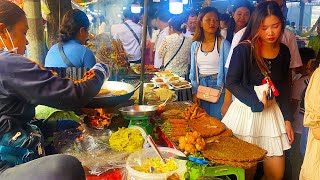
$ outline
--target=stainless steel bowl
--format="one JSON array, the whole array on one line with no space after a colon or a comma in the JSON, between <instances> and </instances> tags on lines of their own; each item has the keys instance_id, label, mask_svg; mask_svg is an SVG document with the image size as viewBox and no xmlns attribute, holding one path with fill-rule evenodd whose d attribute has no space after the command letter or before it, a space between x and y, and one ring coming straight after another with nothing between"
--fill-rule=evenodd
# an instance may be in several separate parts
<instances>
[{"instance_id":1,"label":"stainless steel bowl","mask_svg":"<svg viewBox=\"0 0 320 180\"><path fill-rule=\"evenodd\" d=\"M132 106L129 106L120 108L119 111L126 117L138 118L141 117L149 117L154 115L157 108L156 106L144 105L136 105Z\"/></svg>"}]
</instances>

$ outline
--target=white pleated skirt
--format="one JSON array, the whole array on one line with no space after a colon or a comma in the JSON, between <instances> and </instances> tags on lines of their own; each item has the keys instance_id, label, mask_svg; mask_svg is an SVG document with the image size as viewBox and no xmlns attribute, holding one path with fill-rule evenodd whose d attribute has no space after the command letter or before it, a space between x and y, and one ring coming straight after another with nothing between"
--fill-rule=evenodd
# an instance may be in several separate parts
<instances>
[{"instance_id":1,"label":"white pleated skirt","mask_svg":"<svg viewBox=\"0 0 320 180\"><path fill-rule=\"evenodd\" d=\"M275 103L266 109L261 112L257 112L253 113L249 107L237 99L235 99L230 106L227 112L222 121L227 127L231 129L236 137L245 141L256 145L268 151L267 156L283 156L283 151L291 148L286 132L285 127L284 119L281 111L277 103Z\"/></svg>"}]
</instances>

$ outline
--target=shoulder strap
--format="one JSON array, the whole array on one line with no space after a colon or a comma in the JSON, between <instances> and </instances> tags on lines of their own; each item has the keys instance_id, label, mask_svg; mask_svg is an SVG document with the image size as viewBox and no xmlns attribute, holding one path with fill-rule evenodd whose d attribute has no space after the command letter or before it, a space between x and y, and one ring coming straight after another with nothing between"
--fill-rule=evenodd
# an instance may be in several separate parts
<instances>
[{"instance_id":1,"label":"shoulder strap","mask_svg":"<svg viewBox=\"0 0 320 180\"><path fill-rule=\"evenodd\" d=\"M305 114L305 105L304 101L306 93L307 88L309 83L309 79L305 79L304 82L306 86L303 91L301 95L300 107L299 112L301 114Z\"/></svg>"},{"instance_id":2,"label":"shoulder strap","mask_svg":"<svg viewBox=\"0 0 320 180\"><path fill-rule=\"evenodd\" d=\"M215 43L217 43L216 46L217 44L216 48L217 46L217 51L220 56L220 49L221 45L219 44L223 42L222 41L222 38L221 41L219 39L218 35L217 37L216 35L216 39ZM221 42L220 43L218 42L220 41Z\"/></svg>"},{"instance_id":3,"label":"shoulder strap","mask_svg":"<svg viewBox=\"0 0 320 180\"><path fill-rule=\"evenodd\" d=\"M195 61L196 75L197 84L199 85L200 84L199 81L199 74L198 70L197 57L198 51L201 44L202 43L197 42L197 45L195 53Z\"/></svg>"},{"instance_id":4,"label":"shoulder strap","mask_svg":"<svg viewBox=\"0 0 320 180\"><path fill-rule=\"evenodd\" d=\"M304 80L305 85L308 86L309 82L309 79L305 79L307 80Z\"/></svg>"},{"instance_id":5,"label":"shoulder strap","mask_svg":"<svg viewBox=\"0 0 320 180\"><path fill-rule=\"evenodd\" d=\"M181 44L180 45L180 46L176 52L169 61L164 67L164 69L168 66L175 57L180 50L183 44L184 44L185 38L183 35L183 39Z\"/></svg>"},{"instance_id":6,"label":"shoulder strap","mask_svg":"<svg viewBox=\"0 0 320 180\"><path fill-rule=\"evenodd\" d=\"M137 41L139 45L140 43L140 41L137 35L129 25L129 23L128 25L125 21L124 23L128 28L131 32Z\"/></svg>"},{"instance_id":7,"label":"shoulder strap","mask_svg":"<svg viewBox=\"0 0 320 180\"><path fill-rule=\"evenodd\" d=\"M66 56L63 50L63 46L62 42L59 42L58 45L58 47L60 55L62 58L65 64L69 67L75 67L71 62Z\"/></svg>"}]
</instances>

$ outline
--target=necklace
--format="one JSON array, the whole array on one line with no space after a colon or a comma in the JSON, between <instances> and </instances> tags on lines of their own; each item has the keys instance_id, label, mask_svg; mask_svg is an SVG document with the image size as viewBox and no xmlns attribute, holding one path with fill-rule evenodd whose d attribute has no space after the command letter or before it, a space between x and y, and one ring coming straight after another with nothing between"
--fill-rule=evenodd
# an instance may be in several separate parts
<instances>
[{"instance_id":1,"label":"necklace","mask_svg":"<svg viewBox=\"0 0 320 180\"><path fill-rule=\"evenodd\" d=\"M215 49L214 48L210 51L204 51L201 49L202 53L203 52L204 56L206 56L211 52Z\"/></svg>"},{"instance_id":2,"label":"necklace","mask_svg":"<svg viewBox=\"0 0 320 180\"><path fill-rule=\"evenodd\" d=\"M203 51L202 48L202 42L201 45L201 51L204 53L204 57L205 56L209 55L207 54L213 51L215 47L216 39L218 37L215 37L214 45L212 50L210 51Z\"/></svg>"}]
</instances>

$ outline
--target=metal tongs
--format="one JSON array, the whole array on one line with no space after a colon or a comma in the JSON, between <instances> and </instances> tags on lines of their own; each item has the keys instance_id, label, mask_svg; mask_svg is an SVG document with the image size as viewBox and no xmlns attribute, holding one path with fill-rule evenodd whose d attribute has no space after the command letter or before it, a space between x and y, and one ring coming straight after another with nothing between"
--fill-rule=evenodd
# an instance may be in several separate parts
<instances>
[{"instance_id":1,"label":"metal tongs","mask_svg":"<svg viewBox=\"0 0 320 180\"><path fill-rule=\"evenodd\" d=\"M161 154L154 141L153 142L153 138L149 135L146 137L147 141L155 151L157 155L158 155L160 159L163 164L166 164L166 162L162 155Z\"/></svg>"}]
</instances>

